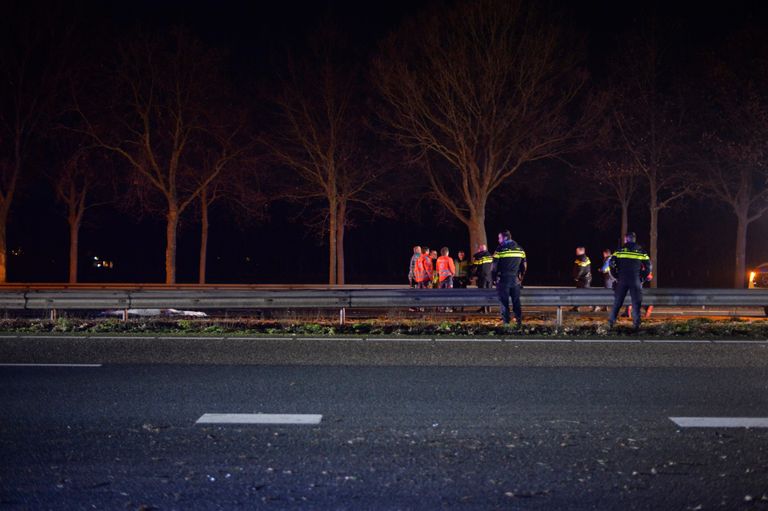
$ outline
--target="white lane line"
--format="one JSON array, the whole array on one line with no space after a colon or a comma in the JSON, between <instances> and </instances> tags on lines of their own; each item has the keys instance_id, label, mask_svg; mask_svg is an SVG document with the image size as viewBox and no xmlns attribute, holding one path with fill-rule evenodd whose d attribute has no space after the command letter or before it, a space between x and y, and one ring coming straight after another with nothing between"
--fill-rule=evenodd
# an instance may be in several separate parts
<instances>
[{"instance_id":1,"label":"white lane line","mask_svg":"<svg viewBox=\"0 0 768 511\"><path fill-rule=\"evenodd\" d=\"M716 344L752 344L763 345L768 343L768 341L760 340L714 340L713 343Z\"/></svg>"},{"instance_id":2,"label":"white lane line","mask_svg":"<svg viewBox=\"0 0 768 511\"><path fill-rule=\"evenodd\" d=\"M206 413L197 420L195 424L320 424L323 415L315 414L264 414L260 413L254 414L247 414L225 413L221 414L213 413Z\"/></svg>"},{"instance_id":3,"label":"white lane line","mask_svg":"<svg viewBox=\"0 0 768 511\"><path fill-rule=\"evenodd\" d=\"M677 425L684 428L768 428L768 418L729 417L668 417Z\"/></svg>"},{"instance_id":4,"label":"white lane line","mask_svg":"<svg viewBox=\"0 0 768 511\"><path fill-rule=\"evenodd\" d=\"M644 341L645 343L668 344L708 344L712 342L708 340L677 340L649 339Z\"/></svg>"},{"instance_id":5,"label":"white lane line","mask_svg":"<svg viewBox=\"0 0 768 511\"><path fill-rule=\"evenodd\" d=\"M102 364L78 364L56 363L0 363L0 367L102 367Z\"/></svg>"}]
</instances>

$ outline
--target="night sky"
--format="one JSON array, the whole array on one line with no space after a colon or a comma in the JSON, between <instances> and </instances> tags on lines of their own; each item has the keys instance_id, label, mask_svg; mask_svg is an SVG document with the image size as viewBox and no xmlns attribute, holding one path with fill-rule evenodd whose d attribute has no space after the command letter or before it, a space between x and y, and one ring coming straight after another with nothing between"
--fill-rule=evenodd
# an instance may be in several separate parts
<instances>
[{"instance_id":1,"label":"night sky","mask_svg":"<svg viewBox=\"0 0 768 511\"><path fill-rule=\"evenodd\" d=\"M126 37L139 28L164 31L173 26L183 25L205 42L229 52L229 71L239 93L246 95L281 72L281 57L287 49L302 54L307 36L330 18L358 47L362 60L375 52L381 39L406 19L434 2L397 1L377 2L341 1L300 2L288 0L281 2L145 1L72 4L67 16L77 20L85 39L97 44L111 37ZM617 246L619 214L572 195L590 176L556 160L524 168L492 199L488 208L486 226L492 250L496 232L508 228L528 253L530 285L569 285L574 246L584 244L595 262L602 248ZM661 21L675 57L683 67L690 57L704 53L747 25L768 29L763 2L676 2L589 2L550 2L552 11L564 17L587 40L589 73L598 81L605 76L606 58L622 35L652 15ZM235 222L228 208L215 207L212 213L208 282L257 283L327 283L327 249L322 239L303 225L293 204L275 200L269 203L266 221ZM469 251L466 227L442 211L442 206L416 194L388 219L361 219L346 236L347 283L405 283L411 247L415 244ZM699 198L660 213L661 279L665 287L726 286L731 285L735 216L725 207ZM81 233L81 276L83 281L159 282L163 280L164 224L162 217L132 214L107 205L88 212ZM9 249L21 249L21 255L10 256L9 281L52 282L66 280L68 233L63 211L44 176L46 159L36 157L9 216ZM200 225L191 209L181 221L178 249L178 282L196 282ZM747 258L748 267L768 260L768 217L750 225ZM641 197L633 205L630 225L644 246L648 243L648 213ZM116 267L108 274L87 264L95 256L113 260ZM589 156L574 155L575 164ZM280 172L273 172L271 179L281 179ZM401 172L417 172L402 166Z\"/></svg>"}]
</instances>

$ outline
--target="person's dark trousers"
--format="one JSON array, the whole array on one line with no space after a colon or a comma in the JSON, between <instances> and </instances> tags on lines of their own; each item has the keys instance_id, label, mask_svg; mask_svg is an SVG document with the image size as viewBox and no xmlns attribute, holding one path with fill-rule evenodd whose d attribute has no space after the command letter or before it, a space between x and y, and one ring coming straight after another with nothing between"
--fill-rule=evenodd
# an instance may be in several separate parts
<instances>
[{"instance_id":1,"label":"person's dark trousers","mask_svg":"<svg viewBox=\"0 0 768 511\"><path fill-rule=\"evenodd\" d=\"M631 297L632 307L633 324L635 328L639 327L641 322L640 309L642 301L642 287L640 281L627 283L620 280L617 284L615 290L615 295L614 304L609 318L609 322L612 326L617 319L619 312L623 305L627 293L629 292Z\"/></svg>"},{"instance_id":2,"label":"person's dark trousers","mask_svg":"<svg viewBox=\"0 0 768 511\"><path fill-rule=\"evenodd\" d=\"M477 287L480 289L488 289L492 288L492 281L490 280L479 278L477 282ZM492 308L488 307L481 307L479 312L486 313L490 313Z\"/></svg>"},{"instance_id":3,"label":"person's dark trousers","mask_svg":"<svg viewBox=\"0 0 768 511\"><path fill-rule=\"evenodd\" d=\"M507 325L510 321L510 299L512 308L517 324L522 323L522 314L520 298L520 285L516 278L511 277L507 278L502 277L497 284L497 290L498 296L501 306L501 314L503 323Z\"/></svg>"}]
</instances>

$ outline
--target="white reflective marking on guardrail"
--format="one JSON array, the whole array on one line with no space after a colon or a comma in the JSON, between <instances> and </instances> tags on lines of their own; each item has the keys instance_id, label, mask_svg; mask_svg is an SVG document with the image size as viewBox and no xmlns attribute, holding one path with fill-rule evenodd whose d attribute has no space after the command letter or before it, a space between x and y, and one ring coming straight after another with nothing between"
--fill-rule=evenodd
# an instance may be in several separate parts
<instances>
[{"instance_id":1,"label":"white reflective marking on guardrail","mask_svg":"<svg viewBox=\"0 0 768 511\"><path fill-rule=\"evenodd\" d=\"M760 418L736 417L668 417L677 425L684 428L768 428L768 417Z\"/></svg>"},{"instance_id":2,"label":"white reflective marking on guardrail","mask_svg":"<svg viewBox=\"0 0 768 511\"><path fill-rule=\"evenodd\" d=\"M437 342L480 342L487 343L487 342L494 343L501 342L504 340L501 338L469 338L447 337L436 337L434 340Z\"/></svg>"},{"instance_id":3,"label":"white reflective marking on guardrail","mask_svg":"<svg viewBox=\"0 0 768 511\"><path fill-rule=\"evenodd\" d=\"M0 363L0 367L102 367L102 364L81 364L59 363Z\"/></svg>"},{"instance_id":4,"label":"white reflective marking on guardrail","mask_svg":"<svg viewBox=\"0 0 768 511\"><path fill-rule=\"evenodd\" d=\"M277 425L286 424L319 424L322 419L322 415L318 414L265 414L261 413L251 414L225 413L206 413L197 420L195 424L273 424Z\"/></svg>"},{"instance_id":5,"label":"white reflective marking on guardrail","mask_svg":"<svg viewBox=\"0 0 768 511\"><path fill-rule=\"evenodd\" d=\"M538 339L516 338L505 338L506 341L510 343L571 343L574 342L570 339Z\"/></svg>"},{"instance_id":6,"label":"white reflective marking on guardrail","mask_svg":"<svg viewBox=\"0 0 768 511\"><path fill-rule=\"evenodd\" d=\"M573 342L578 343L624 343L622 344L631 343L639 343L643 342L639 339L574 339Z\"/></svg>"}]
</instances>

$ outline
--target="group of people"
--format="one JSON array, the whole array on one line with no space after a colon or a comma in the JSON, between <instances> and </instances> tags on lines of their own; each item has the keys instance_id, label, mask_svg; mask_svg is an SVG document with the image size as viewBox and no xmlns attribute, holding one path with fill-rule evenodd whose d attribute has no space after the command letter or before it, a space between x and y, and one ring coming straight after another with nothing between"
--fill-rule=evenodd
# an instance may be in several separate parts
<instances>
[{"instance_id":1,"label":"group of people","mask_svg":"<svg viewBox=\"0 0 768 511\"><path fill-rule=\"evenodd\" d=\"M496 282L504 323L509 323L512 312L518 325L522 323L522 313L520 303L520 289L527 266L525 251L512 239L510 231L503 231L498 235L499 246L492 255L485 244L479 244L471 262L466 260L465 252L459 251L456 259L451 258L448 247L442 247L439 258L437 252L426 247L415 246L411 257L408 276L411 287L418 288L465 288L472 282L479 288L490 289Z\"/></svg>"},{"instance_id":2,"label":"group of people","mask_svg":"<svg viewBox=\"0 0 768 511\"><path fill-rule=\"evenodd\" d=\"M408 276L412 288L466 288L472 281L479 288L491 288L495 283L501 308L502 322L509 324L513 315L518 326L522 324L522 313L520 301L520 291L527 267L526 252L513 240L509 231L505 230L498 234L498 247L492 255L485 245L479 245L471 260L467 262L464 251L458 251L456 260L452 258L447 247L442 248L438 257L436 250L418 246L414 246ZM625 236L623 246L614 253L609 249L603 250L603 260L599 270L603 277L603 287L615 290L615 299L609 318L609 326L613 328L628 293L631 297L632 306L630 310L635 328L639 328L642 300L642 286L653 278L650 258L645 250L638 245L635 233L630 232ZM573 277L577 288L589 288L592 281L592 265L584 247L577 247L573 271Z\"/></svg>"},{"instance_id":3,"label":"group of people","mask_svg":"<svg viewBox=\"0 0 768 511\"><path fill-rule=\"evenodd\" d=\"M632 316L634 328L639 328L641 320L642 292L642 286L653 279L652 264L649 256L645 250L637 244L636 233L630 232L625 235L623 247L614 253L609 249L603 249L603 261L599 270L603 277L603 287L614 290L615 295L614 304L609 317L609 326L613 327L628 293L630 294L632 304L627 313ZM573 268L573 278L577 288L590 288L592 283L591 262L586 253L585 247L576 247L576 256ZM653 307L648 307L647 316L651 313Z\"/></svg>"}]
</instances>

